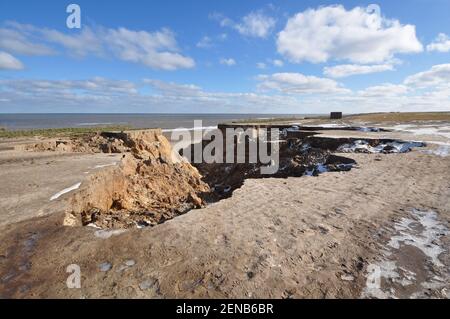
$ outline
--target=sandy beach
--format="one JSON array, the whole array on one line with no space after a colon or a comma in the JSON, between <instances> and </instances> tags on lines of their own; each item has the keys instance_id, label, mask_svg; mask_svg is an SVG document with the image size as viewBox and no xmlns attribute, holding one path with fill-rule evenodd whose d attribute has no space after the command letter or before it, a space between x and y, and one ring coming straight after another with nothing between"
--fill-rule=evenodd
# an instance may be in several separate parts
<instances>
[{"instance_id":1,"label":"sandy beach","mask_svg":"<svg viewBox=\"0 0 450 319\"><path fill-rule=\"evenodd\" d=\"M429 120L397 122L348 117L341 121L314 119L288 124L294 126L323 126L316 137L425 142L424 147L413 147L405 153L362 152L341 148L331 153L356 161L350 171L326 171L306 176L243 178L243 184L227 196L210 203L195 197L207 188L198 171L190 165L172 169L168 160L144 164L129 160L125 144L117 146L116 154L76 149L40 150L35 139L5 139L1 141L0 162L0 297L5 298L450 298L450 200L450 161L448 155L450 147L450 126L448 121ZM75 212L85 212L96 205L101 216L100 199L111 199L113 213L97 219L92 215L82 215L77 222ZM67 285L67 266L77 264L81 270L81 289L70 289ZM142 199L146 196L154 197L145 204L161 215L151 215L144 226L133 214L144 206ZM161 143L156 158L164 158L166 145L160 132L130 134ZM168 186L174 189L169 203L178 210L169 210L162 196ZM141 142L139 152L150 151L148 144ZM359 131L340 130L344 126L360 127ZM190 181L188 194L184 185L184 175ZM135 178L138 171L149 184ZM380 132L368 131L369 127L386 129ZM126 217L135 222L134 226L125 222ZM38 141L48 143L52 139L46 138ZM103 225L116 225L112 229Z\"/></svg>"}]
</instances>

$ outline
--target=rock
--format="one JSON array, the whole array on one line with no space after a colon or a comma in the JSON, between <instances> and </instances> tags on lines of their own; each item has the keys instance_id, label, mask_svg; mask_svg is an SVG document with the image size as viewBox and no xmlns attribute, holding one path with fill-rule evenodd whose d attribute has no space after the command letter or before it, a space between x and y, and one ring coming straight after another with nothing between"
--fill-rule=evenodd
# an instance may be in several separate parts
<instances>
[{"instance_id":1,"label":"rock","mask_svg":"<svg viewBox=\"0 0 450 319\"><path fill-rule=\"evenodd\" d=\"M341 275L341 279L344 281L354 281L355 278L351 275Z\"/></svg>"},{"instance_id":2,"label":"rock","mask_svg":"<svg viewBox=\"0 0 450 319\"><path fill-rule=\"evenodd\" d=\"M128 261L127 259L124 263L126 266L131 267L135 265L136 263L134 260L130 259Z\"/></svg>"},{"instance_id":3,"label":"rock","mask_svg":"<svg viewBox=\"0 0 450 319\"><path fill-rule=\"evenodd\" d=\"M112 269L112 264L108 262L104 262L99 265L99 270L102 272L107 272Z\"/></svg>"},{"instance_id":4,"label":"rock","mask_svg":"<svg viewBox=\"0 0 450 319\"><path fill-rule=\"evenodd\" d=\"M139 284L139 288L142 290L148 290L152 288L159 288L159 284L157 279L153 278L151 278L149 279L144 281Z\"/></svg>"}]
</instances>

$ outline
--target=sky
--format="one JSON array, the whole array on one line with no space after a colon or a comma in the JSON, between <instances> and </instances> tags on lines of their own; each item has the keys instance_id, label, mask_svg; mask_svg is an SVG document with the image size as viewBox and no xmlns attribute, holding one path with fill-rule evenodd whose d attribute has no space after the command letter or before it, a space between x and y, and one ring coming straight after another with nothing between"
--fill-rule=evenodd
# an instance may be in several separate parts
<instances>
[{"instance_id":1,"label":"sky","mask_svg":"<svg viewBox=\"0 0 450 319\"><path fill-rule=\"evenodd\" d=\"M160 0L33 1L1 0L0 5L0 113L284 113L313 114L340 111L347 113L406 111L450 111L450 0L348 1L339 2L331 1L192 0L188 1ZM67 11L68 4L76 4L80 9L79 21L73 11Z\"/></svg>"}]
</instances>

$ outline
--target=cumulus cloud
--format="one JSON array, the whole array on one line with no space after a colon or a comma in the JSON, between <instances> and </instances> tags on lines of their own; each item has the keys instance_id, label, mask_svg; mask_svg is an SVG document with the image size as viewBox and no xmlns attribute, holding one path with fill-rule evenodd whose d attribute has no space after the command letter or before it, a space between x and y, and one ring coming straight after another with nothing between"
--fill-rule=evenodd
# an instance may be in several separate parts
<instances>
[{"instance_id":1,"label":"cumulus cloud","mask_svg":"<svg viewBox=\"0 0 450 319\"><path fill-rule=\"evenodd\" d=\"M431 43L427 46L427 51L432 52L430 51L445 52L450 52L450 37L443 33L440 33L436 39Z\"/></svg>"},{"instance_id":2,"label":"cumulus cloud","mask_svg":"<svg viewBox=\"0 0 450 319\"><path fill-rule=\"evenodd\" d=\"M410 86L418 88L426 88L435 87L448 86L450 82L450 64L443 64L439 65L435 65L429 70L415 74L410 76L405 79L404 84Z\"/></svg>"},{"instance_id":3,"label":"cumulus cloud","mask_svg":"<svg viewBox=\"0 0 450 319\"><path fill-rule=\"evenodd\" d=\"M366 8L356 7L351 10L347 10L341 5L322 7L316 9L309 9L290 18L285 27L277 36L277 51L293 62L299 63L305 61L316 63L326 62L332 59L337 60L347 60L353 63L369 64L374 63L381 63L392 58L397 53L417 53L423 51L423 47L416 36L415 25L402 25L398 20L388 19L379 15L375 12L370 13Z\"/></svg>"},{"instance_id":4,"label":"cumulus cloud","mask_svg":"<svg viewBox=\"0 0 450 319\"><path fill-rule=\"evenodd\" d=\"M331 67L325 67L323 71L325 75L334 78L342 78L354 75L368 74L394 70L393 64L364 65L352 64L348 64L344 65L339 65Z\"/></svg>"},{"instance_id":5,"label":"cumulus cloud","mask_svg":"<svg viewBox=\"0 0 450 319\"><path fill-rule=\"evenodd\" d=\"M15 51L21 53L48 54L53 53L53 49L48 49L49 45L61 47L71 56L84 56L93 55L101 57L115 57L121 60L141 64L154 69L171 70L195 67L194 59L182 55L179 51L174 33L168 29L162 29L154 32L130 30L126 28L117 28L117 29L98 27L93 28L85 27L79 32L67 33L52 29L35 27L31 25L25 25L17 23L8 23L9 29L0 30L2 32L10 37L14 36L17 41L0 39L0 47L4 47L5 51ZM33 44L32 39L37 39L41 42L45 42L46 46Z\"/></svg>"},{"instance_id":6,"label":"cumulus cloud","mask_svg":"<svg viewBox=\"0 0 450 319\"><path fill-rule=\"evenodd\" d=\"M275 19L265 14L260 11L252 12L242 18L241 21L237 22L218 13L214 13L210 15L210 19L211 18L218 21L222 27L228 27L232 28L236 30L241 34L245 36L252 37L266 38L273 30L276 23Z\"/></svg>"},{"instance_id":7,"label":"cumulus cloud","mask_svg":"<svg viewBox=\"0 0 450 319\"><path fill-rule=\"evenodd\" d=\"M175 70L181 68L191 68L195 66L194 60L179 54L174 34L169 29L164 29L151 33L144 31L134 31L123 28L113 29L108 30L108 41L106 44L121 60L144 64L152 69Z\"/></svg>"},{"instance_id":8,"label":"cumulus cloud","mask_svg":"<svg viewBox=\"0 0 450 319\"><path fill-rule=\"evenodd\" d=\"M343 93L350 92L343 88L334 80L312 76L307 76L300 73L276 73L271 75L260 75L256 78L261 82L258 86L260 90L275 90L290 94L320 94Z\"/></svg>"},{"instance_id":9,"label":"cumulus cloud","mask_svg":"<svg viewBox=\"0 0 450 319\"><path fill-rule=\"evenodd\" d=\"M220 60L220 64L226 65L228 66L232 66L236 65L236 61L232 58L223 58L221 59Z\"/></svg>"},{"instance_id":10,"label":"cumulus cloud","mask_svg":"<svg viewBox=\"0 0 450 319\"><path fill-rule=\"evenodd\" d=\"M17 59L13 56L5 52L0 51L0 70L20 70L24 68L23 64Z\"/></svg>"}]
</instances>

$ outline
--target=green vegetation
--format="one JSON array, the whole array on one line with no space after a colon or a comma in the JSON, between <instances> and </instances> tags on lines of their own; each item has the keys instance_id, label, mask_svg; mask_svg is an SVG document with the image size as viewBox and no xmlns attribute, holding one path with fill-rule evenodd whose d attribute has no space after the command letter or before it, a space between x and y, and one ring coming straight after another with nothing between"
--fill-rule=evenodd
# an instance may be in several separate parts
<instances>
[{"instance_id":1,"label":"green vegetation","mask_svg":"<svg viewBox=\"0 0 450 319\"><path fill-rule=\"evenodd\" d=\"M72 137L95 133L101 131L119 131L130 130L133 128L126 126L100 126L98 127L69 128L36 129L30 130L7 130L4 128L0 128L0 138L8 138L31 137L37 136L44 137Z\"/></svg>"},{"instance_id":2,"label":"green vegetation","mask_svg":"<svg viewBox=\"0 0 450 319\"><path fill-rule=\"evenodd\" d=\"M299 121L305 119L304 117L298 116L299 117L292 116L294 117L290 117L270 118L262 118L235 120L229 123L232 124L271 124L275 122L278 124L284 123L284 122L288 123L294 121Z\"/></svg>"},{"instance_id":3,"label":"green vegetation","mask_svg":"<svg viewBox=\"0 0 450 319\"><path fill-rule=\"evenodd\" d=\"M400 122L423 121L450 121L450 112L412 112L408 113L404 112L395 112L391 113L381 113L361 114L349 115L344 117L345 119L356 120L360 120L378 122Z\"/></svg>"}]
</instances>

